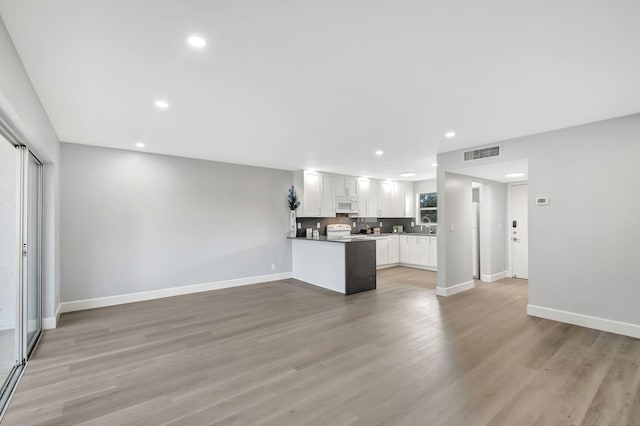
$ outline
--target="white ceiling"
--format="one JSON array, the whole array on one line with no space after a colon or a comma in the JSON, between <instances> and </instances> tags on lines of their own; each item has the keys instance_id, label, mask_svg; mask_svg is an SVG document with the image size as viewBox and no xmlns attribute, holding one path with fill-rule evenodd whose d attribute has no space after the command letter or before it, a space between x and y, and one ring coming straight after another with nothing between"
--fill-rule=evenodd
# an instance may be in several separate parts
<instances>
[{"instance_id":1,"label":"white ceiling","mask_svg":"<svg viewBox=\"0 0 640 426\"><path fill-rule=\"evenodd\" d=\"M450 171L452 172L465 175L483 179L506 183L528 181L528 161L526 160L519 160L499 162L491 164L483 164ZM525 176L521 177L506 177L505 175L511 173L525 173Z\"/></svg>"},{"instance_id":2,"label":"white ceiling","mask_svg":"<svg viewBox=\"0 0 640 426\"><path fill-rule=\"evenodd\" d=\"M131 149L138 140L151 152L287 169L305 168L383 178L397 178L404 171L417 171L416 179L433 178L436 153L579 124L640 112L639 0L577 0L555 1L471 0L297 0L171 0L0 0L0 11L27 70L61 140L68 142ZM209 44L202 52L187 48L186 39L191 34L203 35ZM171 102L168 111L158 111L152 103L160 97ZM455 130L458 136L450 141L442 137L447 130ZM375 149L384 149L385 155L376 158Z\"/></svg>"}]
</instances>

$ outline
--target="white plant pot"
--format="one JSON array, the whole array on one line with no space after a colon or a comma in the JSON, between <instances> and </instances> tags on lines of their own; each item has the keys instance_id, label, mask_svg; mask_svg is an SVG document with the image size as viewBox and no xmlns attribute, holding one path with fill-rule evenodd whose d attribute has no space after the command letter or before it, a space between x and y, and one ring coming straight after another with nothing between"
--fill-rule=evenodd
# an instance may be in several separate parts
<instances>
[{"instance_id":1,"label":"white plant pot","mask_svg":"<svg viewBox=\"0 0 640 426\"><path fill-rule=\"evenodd\" d=\"M289 236L295 238L297 235L297 231L296 214L295 210L291 210L290 213L290 229Z\"/></svg>"}]
</instances>

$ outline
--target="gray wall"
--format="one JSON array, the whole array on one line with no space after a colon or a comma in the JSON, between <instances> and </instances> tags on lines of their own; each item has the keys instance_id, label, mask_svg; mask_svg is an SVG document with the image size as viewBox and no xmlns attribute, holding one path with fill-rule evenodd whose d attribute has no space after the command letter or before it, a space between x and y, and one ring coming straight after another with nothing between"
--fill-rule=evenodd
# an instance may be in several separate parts
<instances>
[{"instance_id":1,"label":"gray wall","mask_svg":"<svg viewBox=\"0 0 640 426\"><path fill-rule=\"evenodd\" d=\"M290 241L286 240L289 217L285 199L293 178L291 172L270 169L63 143L62 148L62 301L70 301L291 271ZM270 270L274 262L277 270Z\"/></svg>"},{"instance_id":2,"label":"gray wall","mask_svg":"<svg viewBox=\"0 0 640 426\"><path fill-rule=\"evenodd\" d=\"M631 323L640 324L640 282L638 278L636 263L638 255L637 242L640 238L640 229L637 225L640 214L640 199L637 195L640 177L640 114L501 142L502 156L496 159L482 160L487 164L528 158L529 190L529 304ZM451 271L466 267L465 255L452 248L457 242L454 234L443 230L439 237L439 267L446 263L446 276L439 277L438 286L449 286L457 283ZM464 167L460 151L438 154L439 192L446 191L444 179L446 170L456 170ZM451 221L457 216L456 206L445 196L445 202L440 204L440 215ZM550 206L535 206L535 196L550 196Z\"/></svg>"},{"instance_id":3,"label":"gray wall","mask_svg":"<svg viewBox=\"0 0 640 426\"><path fill-rule=\"evenodd\" d=\"M42 278L43 290L43 316L53 318L59 299L59 190L59 154L60 145L56 134L46 114L23 66L4 24L0 18L0 56L2 63L0 71L0 118L9 124L13 132L19 135L22 142L30 148L45 165L44 170L43 240ZM51 320L48 325L53 325Z\"/></svg>"}]
</instances>

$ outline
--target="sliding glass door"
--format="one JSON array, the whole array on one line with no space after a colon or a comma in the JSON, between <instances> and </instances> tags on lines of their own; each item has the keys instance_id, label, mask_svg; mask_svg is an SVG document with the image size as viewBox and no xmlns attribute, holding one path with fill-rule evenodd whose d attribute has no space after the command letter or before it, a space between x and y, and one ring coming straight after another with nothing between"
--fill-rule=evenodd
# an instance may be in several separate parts
<instances>
[{"instance_id":1,"label":"sliding glass door","mask_svg":"<svg viewBox=\"0 0 640 426\"><path fill-rule=\"evenodd\" d=\"M41 257L42 213L42 165L26 147L20 146L8 136L0 132L0 385L0 411L4 408L9 395L17 381L18 376L35 345L42 329L41 300Z\"/></svg>"}]
</instances>

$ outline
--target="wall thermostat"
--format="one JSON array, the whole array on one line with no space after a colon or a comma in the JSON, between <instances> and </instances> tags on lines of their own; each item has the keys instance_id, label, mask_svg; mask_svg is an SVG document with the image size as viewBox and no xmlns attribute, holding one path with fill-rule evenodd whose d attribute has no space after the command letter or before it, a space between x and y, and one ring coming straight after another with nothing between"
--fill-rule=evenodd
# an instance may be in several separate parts
<instances>
[{"instance_id":1,"label":"wall thermostat","mask_svg":"<svg viewBox=\"0 0 640 426\"><path fill-rule=\"evenodd\" d=\"M543 197L536 197L536 205L540 205L540 206L544 205L548 205L550 201L549 198L550 197L545 196Z\"/></svg>"}]
</instances>

